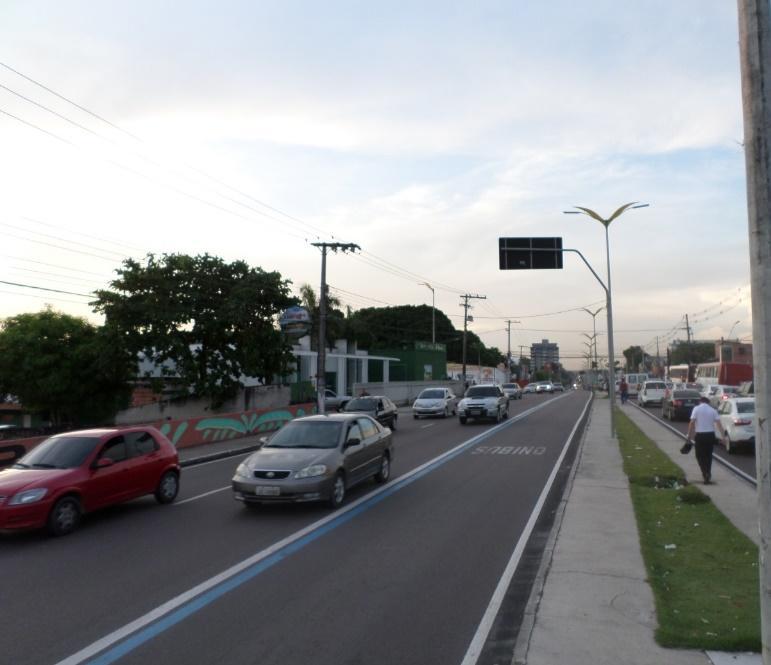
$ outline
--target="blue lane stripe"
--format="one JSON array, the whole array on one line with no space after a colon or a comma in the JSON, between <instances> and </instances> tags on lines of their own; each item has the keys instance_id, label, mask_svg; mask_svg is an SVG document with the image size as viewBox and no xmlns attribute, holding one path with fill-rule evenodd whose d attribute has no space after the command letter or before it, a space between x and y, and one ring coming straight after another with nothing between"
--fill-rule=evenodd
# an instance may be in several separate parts
<instances>
[{"instance_id":1,"label":"blue lane stripe","mask_svg":"<svg viewBox=\"0 0 771 665\"><path fill-rule=\"evenodd\" d=\"M88 661L88 665L110 665L137 648L176 625L229 592L246 583L304 547L370 509L402 489L435 470L464 452L469 448L493 436L517 422L567 395L567 394L532 408L485 432L479 434L416 473L402 480L397 480L385 490L342 515L293 542L288 544L276 552L226 580L129 637L117 645Z\"/></svg>"}]
</instances>

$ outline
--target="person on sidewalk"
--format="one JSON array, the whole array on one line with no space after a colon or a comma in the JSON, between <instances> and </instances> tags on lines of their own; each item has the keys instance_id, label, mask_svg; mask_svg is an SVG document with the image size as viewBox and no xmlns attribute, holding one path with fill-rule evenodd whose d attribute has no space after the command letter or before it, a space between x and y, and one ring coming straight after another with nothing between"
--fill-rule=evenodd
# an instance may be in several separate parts
<instances>
[{"instance_id":1,"label":"person on sidewalk","mask_svg":"<svg viewBox=\"0 0 771 665\"><path fill-rule=\"evenodd\" d=\"M718 413L709 403L709 398L703 396L700 400L700 404L693 409L690 418L687 435L688 439L694 441L696 458L703 476L704 484L709 484L711 480L711 472L713 449L716 442L715 431L716 426L720 432L722 439L725 440L725 431L720 421Z\"/></svg>"},{"instance_id":2,"label":"person on sidewalk","mask_svg":"<svg viewBox=\"0 0 771 665\"><path fill-rule=\"evenodd\" d=\"M622 376L619 385L619 389L621 397L621 405L625 404L628 400L628 391L629 387L625 377Z\"/></svg>"}]
</instances>

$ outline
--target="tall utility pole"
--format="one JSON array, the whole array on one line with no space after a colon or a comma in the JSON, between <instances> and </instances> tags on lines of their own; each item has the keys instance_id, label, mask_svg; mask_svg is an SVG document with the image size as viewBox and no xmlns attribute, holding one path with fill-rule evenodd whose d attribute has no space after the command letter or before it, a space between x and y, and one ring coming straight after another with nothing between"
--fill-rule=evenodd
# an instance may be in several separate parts
<instances>
[{"instance_id":1,"label":"tall utility pole","mask_svg":"<svg viewBox=\"0 0 771 665\"><path fill-rule=\"evenodd\" d=\"M467 348L467 333L468 311L470 308L469 299L486 299L486 296L484 296L473 294L465 294L461 296L464 302L460 305L464 308L464 325L462 343L462 379L465 391L466 381Z\"/></svg>"},{"instance_id":2,"label":"tall utility pole","mask_svg":"<svg viewBox=\"0 0 771 665\"><path fill-rule=\"evenodd\" d=\"M326 258L327 250L348 252L361 249L358 245L351 243L333 243L319 242L310 244L321 249L322 258L321 269L321 283L319 299L319 335L317 357L317 373L316 380L318 414L325 414L325 371L326 349L326 307L327 295L326 272Z\"/></svg>"},{"instance_id":3,"label":"tall utility pole","mask_svg":"<svg viewBox=\"0 0 771 665\"><path fill-rule=\"evenodd\" d=\"M508 337L507 354L507 360L506 364L507 370L507 381L511 381L511 323L520 323L519 321L515 321L507 320L507 333Z\"/></svg>"},{"instance_id":4,"label":"tall utility pole","mask_svg":"<svg viewBox=\"0 0 771 665\"><path fill-rule=\"evenodd\" d=\"M768 0L738 0L740 58L744 124L744 142L746 169L751 276L754 374L756 409L756 452L760 546L760 588L762 657L765 665L771 665L771 394L771 352L769 334L771 326L771 144L771 40L771 7Z\"/></svg>"}]
</instances>

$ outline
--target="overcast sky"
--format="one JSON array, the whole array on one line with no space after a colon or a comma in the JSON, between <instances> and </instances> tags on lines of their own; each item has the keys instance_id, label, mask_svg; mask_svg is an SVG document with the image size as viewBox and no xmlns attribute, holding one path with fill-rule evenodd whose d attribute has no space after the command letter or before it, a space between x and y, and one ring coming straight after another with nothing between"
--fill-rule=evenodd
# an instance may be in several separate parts
<instances>
[{"instance_id":1,"label":"overcast sky","mask_svg":"<svg viewBox=\"0 0 771 665\"><path fill-rule=\"evenodd\" d=\"M617 354L634 343L651 352L684 335L684 315L688 314L696 339L751 338L748 244L736 5L722 0L569 1L443 2L85 1L30 1L0 3L0 179L0 281L84 294L106 285L123 258L154 252L209 253L280 272L296 285L320 280L319 240L358 243L362 255L330 255L327 277L341 301L354 307L432 303L426 281L435 286L436 305L462 327L461 293L487 295L474 303L472 331L506 352L506 319L512 319L512 350L545 338L558 342L566 365L578 369L593 319L579 308L604 305L604 291L576 255L566 255L563 271L499 271L497 249L500 236L562 236L564 246L579 249L605 278L604 227L588 217L561 214L577 204L606 215L630 200L652 206L628 212L609 227ZM84 297L0 283L0 317L52 307L99 322ZM600 349L606 344L604 311L597 318Z\"/></svg>"}]
</instances>

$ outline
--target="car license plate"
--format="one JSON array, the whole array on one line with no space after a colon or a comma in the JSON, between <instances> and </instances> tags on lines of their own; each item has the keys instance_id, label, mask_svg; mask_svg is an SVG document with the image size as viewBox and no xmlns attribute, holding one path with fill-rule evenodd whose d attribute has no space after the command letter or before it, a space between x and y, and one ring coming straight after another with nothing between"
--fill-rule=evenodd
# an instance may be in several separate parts
<instances>
[{"instance_id":1,"label":"car license plate","mask_svg":"<svg viewBox=\"0 0 771 665\"><path fill-rule=\"evenodd\" d=\"M469 412L472 415L478 416L482 414L482 409L470 409Z\"/></svg>"},{"instance_id":2,"label":"car license plate","mask_svg":"<svg viewBox=\"0 0 771 665\"><path fill-rule=\"evenodd\" d=\"M280 495L280 487L264 486L256 486L255 489L255 494L262 496L276 496Z\"/></svg>"}]
</instances>

